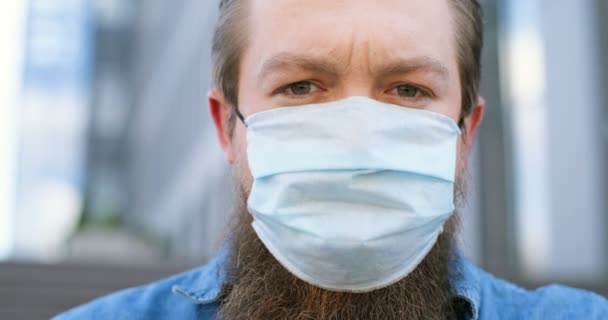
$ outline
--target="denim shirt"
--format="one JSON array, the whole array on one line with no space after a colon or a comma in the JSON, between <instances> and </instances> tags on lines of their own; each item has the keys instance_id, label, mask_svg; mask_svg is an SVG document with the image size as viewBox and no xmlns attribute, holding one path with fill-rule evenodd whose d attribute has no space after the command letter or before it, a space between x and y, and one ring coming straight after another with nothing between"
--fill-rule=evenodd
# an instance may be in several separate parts
<instances>
[{"instance_id":1,"label":"denim shirt","mask_svg":"<svg viewBox=\"0 0 608 320\"><path fill-rule=\"evenodd\" d=\"M453 290L453 300L457 305L458 319L472 320L503 319L608 319L608 300L593 293L557 285L552 285L531 291L524 289L493 276L479 269L460 254L456 254L451 263L451 279ZM228 249L225 245L221 252L205 266L141 287L128 289L98 299L57 316L55 320L92 319L132 320L147 319L215 319L218 308L218 299L226 278L224 265L228 255Z\"/></svg>"}]
</instances>

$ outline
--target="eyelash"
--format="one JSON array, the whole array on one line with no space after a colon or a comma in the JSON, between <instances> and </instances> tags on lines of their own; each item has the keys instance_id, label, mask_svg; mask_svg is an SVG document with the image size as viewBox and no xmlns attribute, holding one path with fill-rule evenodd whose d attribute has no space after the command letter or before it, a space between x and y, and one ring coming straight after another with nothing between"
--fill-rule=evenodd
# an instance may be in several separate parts
<instances>
[{"instance_id":1,"label":"eyelash","mask_svg":"<svg viewBox=\"0 0 608 320\"><path fill-rule=\"evenodd\" d=\"M404 83L400 83L391 87L392 88L386 92L390 92L396 90L400 87L408 86L417 90L420 96L418 97L401 97L400 95L400 98L408 98L412 99L419 98L430 98L434 97L434 94L429 90L420 86L411 84ZM399 96L398 91L396 94Z\"/></svg>"},{"instance_id":2,"label":"eyelash","mask_svg":"<svg viewBox=\"0 0 608 320\"><path fill-rule=\"evenodd\" d=\"M273 92L273 95L278 94L286 95L287 96L291 97L300 98L308 96L310 94L298 95L299 94L289 93L288 90L293 86L299 84L309 84L312 86L316 87L314 91L310 93L311 94L315 92L315 91L322 90L321 86L320 86L314 82L309 80L301 80L303 81L299 81L293 82L281 87Z\"/></svg>"},{"instance_id":3,"label":"eyelash","mask_svg":"<svg viewBox=\"0 0 608 320\"><path fill-rule=\"evenodd\" d=\"M293 82L281 87L273 92L273 95L280 94L295 98L301 98L306 97L315 92L323 89L319 85L312 81L306 80L299 81ZM393 86L386 92L390 92L396 90L400 87L404 86L408 86L417 90L418 90L420 97L402 97L397 94L400 98L408 99L425 98L433 98L434 94L429 90L425 88L415 85L402 83ZM312 86L316 87L316 90L308 94L299 95L292 93L288 93L288 90L293 86L299 84L309 84Z\"/></svg>"}]
</instances>

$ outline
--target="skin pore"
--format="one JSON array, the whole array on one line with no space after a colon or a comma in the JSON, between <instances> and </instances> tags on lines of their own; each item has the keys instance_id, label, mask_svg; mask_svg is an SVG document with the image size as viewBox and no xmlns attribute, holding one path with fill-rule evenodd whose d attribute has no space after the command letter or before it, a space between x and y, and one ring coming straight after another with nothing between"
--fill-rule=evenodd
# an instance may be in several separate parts
<instances>
[{"instance_id":1,"label":"skin pore","mask_svg":"<svg viewBox=\"0 0 608 320\"><path fill-rule=\"evenodd\" d=\"M443 114L459 123L461 114L461 95L453 19L448 0L311 0L307 1L285 0L249 0L247 4L247 32L250 40L243 53L240 65L238 104L240 112L245 116L273 108L334 101L351 96L365 96L384 102L405 107L423 109ZM228 162L233 164L239 199L238 223L234 230L232 271L233 285L226 289L221 314L227 319L356 319L443 318L449 310L442 307L449 292L447 280L447 264L454 221L450 221L436 246L415 271L403 280L387 288L361 295L331 292L316 288L295 278L277 263L263 246L250 227L251 219L244 205L253 181L247 164L246 129L239 121L231 132L229 122L232 109L217 89L211 89L209 103L219 140ZM475 134L483 115L484 103L481 97L473 110L464 120L463 135L458 144L457 195Z\"/></svg>"}]
</instances>

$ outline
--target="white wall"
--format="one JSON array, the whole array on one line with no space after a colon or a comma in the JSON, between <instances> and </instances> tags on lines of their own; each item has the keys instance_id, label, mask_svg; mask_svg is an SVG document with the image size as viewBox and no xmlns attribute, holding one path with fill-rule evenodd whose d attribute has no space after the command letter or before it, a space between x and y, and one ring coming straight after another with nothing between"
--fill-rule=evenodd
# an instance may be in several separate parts
<instances>
[{"instance_id":1,"label":"white wall","mask_svg":"<svg viewBox=\"0 0 608 320\"><path fill-rule=\"evenodd\" d=\"M0 260L9 255L12 248L13 238L13 223L15 212L15 192L17 181L16 172L17 150L17 130L18 98L20 90L24 41L24 29L26 13L26 1L1 1L0 6L0 52L0 99Z\"/></svg>"},{"instance_id":2,"label":"white wall","mask_svg":"<svg viewBox=\"0 0 608 320\"><path fill-rule=\"evenodd\" d=\"M602 277L606 259L604 245L608 239L604 236L605 216L604 198L607 191L605 153L601 130L602 108L602 87L601 78L603 70L598 42L600 36L596 20L595 3L590 0L547 0L536 2L525 0L510 0L505 27L505 64L503 68L506 92L506 111L510 116L513 144L515 211L516 225L515 238L524 278L535 281L548 281L591 282Z\"/></svg>"},{"instance_id":3,"label":"white wall","mask_svg":"<svg viewBox=\"0 0 608 320\"><path fill-rule=\"evenodd\" d=\"M548 157L547 166L549 171L551 226L550 224L551 245L549 274L562 278L575 278L592 281L602 275L605 266L606 256L605 244L606 210L603 199L608 194L605 171L604 146L601 139L602 93L608 84L601 84L601 72L608 72L602 68L600 52L598 45L599 32L596 28L597 22L594 1L566 0L544 0L542 4L542 31L545 41L547 80L546 92L548 111Z\"/></svg>"}]
</instances>

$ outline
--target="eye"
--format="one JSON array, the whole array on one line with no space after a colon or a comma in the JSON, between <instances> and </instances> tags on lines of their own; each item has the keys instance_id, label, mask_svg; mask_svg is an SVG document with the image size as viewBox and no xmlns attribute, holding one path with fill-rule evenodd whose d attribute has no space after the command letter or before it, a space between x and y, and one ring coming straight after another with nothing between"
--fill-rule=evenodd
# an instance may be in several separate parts
<instances>
[{"instance_id":1,"label":"eye","mask_svg":"<svg viewBox=\"0 0 608 320\"><path fill-rule=\"evenodd\" d=\"M414 98L418 97L418 95L423 93L420 89L414 86L410 85L399 85L393 89L399 96L407 98Z\"/></svg>"},{"instance_id":2,"label":"eye","mask_svg":"<svg viewBox=\"0 0 608 320\"><path fill-rule=\"evenodd\" d=\"M308 81L301 81L299 82L293 83L286 86L284 92L289 95L294 95L298 96L310 94L318 90L319 88L315 85L312 83Z\"/></svg>"}]
</instances>

